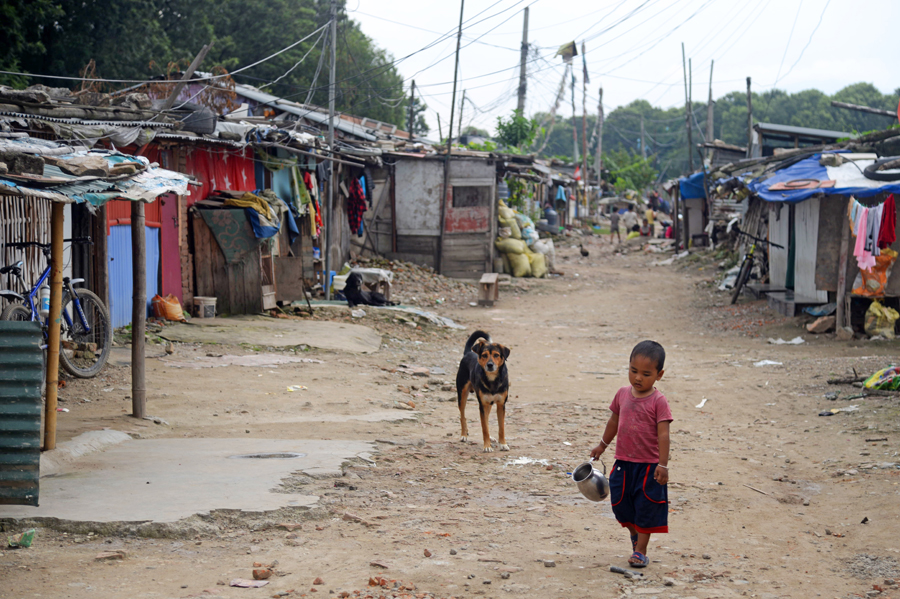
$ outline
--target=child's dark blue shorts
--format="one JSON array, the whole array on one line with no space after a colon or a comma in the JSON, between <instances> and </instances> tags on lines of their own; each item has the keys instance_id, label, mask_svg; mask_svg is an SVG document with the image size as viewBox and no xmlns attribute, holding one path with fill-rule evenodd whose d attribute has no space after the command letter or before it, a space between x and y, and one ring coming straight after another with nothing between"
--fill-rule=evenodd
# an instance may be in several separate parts
<instances>
[{"instance_id":1,"label":"child's dark blue shorts","mask_svg":"<svg viewBox=\"0 0 900 599\"><path fill-rule=\"evenodd\" d=\"M623 526L632 525L639 533L668 533L667 519L668 509L667 487L656 482L653 476L657 463L639 463L617 460L614 464L609 479L611 504L615 517Z\"/></svg>"}]
</instances>

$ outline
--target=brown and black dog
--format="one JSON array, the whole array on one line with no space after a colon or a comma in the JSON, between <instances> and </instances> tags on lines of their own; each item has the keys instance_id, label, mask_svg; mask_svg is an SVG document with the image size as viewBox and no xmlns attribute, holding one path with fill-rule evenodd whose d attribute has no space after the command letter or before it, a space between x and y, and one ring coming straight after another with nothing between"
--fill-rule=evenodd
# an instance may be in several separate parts
<instances>
[{"instance_id":1,"label":"brown and black dog","mask_svg":"<svg viewBox=\"0 0 900 599\"><path fill-rule=\"evenodd\" d=\"M488 430L488 420L492 406L497 405L499 447L500 451L509 451L505 436L505 405L508 399L509 383L506 361L510 353L510 348L492 342L489 334L482 331L476 331L469 338L465 345L464 352L457 375L456 382L461 425L461 442L468 442L468 431L465 410L469 393L474 393L478 401L483 440L483 452L492 452L491 439Z\"/></svg>"}]
</instances>

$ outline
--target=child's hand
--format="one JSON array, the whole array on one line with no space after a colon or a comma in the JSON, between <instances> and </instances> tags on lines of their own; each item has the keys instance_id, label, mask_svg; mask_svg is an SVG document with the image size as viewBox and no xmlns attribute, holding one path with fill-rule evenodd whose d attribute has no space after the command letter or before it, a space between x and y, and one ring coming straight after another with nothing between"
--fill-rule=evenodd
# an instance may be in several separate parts
<instances>
[{"instance_id":1,"label":"child's hand","mask_svg":"<svg viewBox=\"0 0 900 599\"><path fill-rule=\"evenodd\" d=\"M654 478L656 482L662 485L667 484L669 476L668 473L668 469L664 467L656 467L654 473Z\"/></svg>"},{"instance_id":2,"label":"child's hand","mask_svg":"<svg viewBox=\"0 0 900 599\"><path fill-rule=\"evenodd\" d=\"M601 455L605 452L606 446L601 443L597 447L593 448L590 454L590 458L599 459Z\"/></svg>"}]
</instances>

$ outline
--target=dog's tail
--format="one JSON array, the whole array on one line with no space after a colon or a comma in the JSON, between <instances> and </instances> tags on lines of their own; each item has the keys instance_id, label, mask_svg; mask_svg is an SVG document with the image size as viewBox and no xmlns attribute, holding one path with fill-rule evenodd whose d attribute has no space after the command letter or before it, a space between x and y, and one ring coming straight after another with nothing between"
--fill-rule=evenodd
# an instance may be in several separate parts
<instances>
[{"instance_id":1,"label":"dog's tail","mask_svg":"<svg viewBox=\"0 0 900 599\"><path fill-rule=\"evenodd\" d=\"M471 351L473 346L479 339L483 338L490 342L491 338L489 334L480 330L476 330L468 339L465 345L464 354L466 354Z\"/></svg>"}]
</instances>

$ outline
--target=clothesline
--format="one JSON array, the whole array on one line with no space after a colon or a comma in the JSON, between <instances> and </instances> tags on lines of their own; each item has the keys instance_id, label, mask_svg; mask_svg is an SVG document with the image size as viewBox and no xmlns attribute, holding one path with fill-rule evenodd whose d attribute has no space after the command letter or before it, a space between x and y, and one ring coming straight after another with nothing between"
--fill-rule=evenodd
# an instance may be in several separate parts
<instances>
[{"instance_id":1,"label":"clothesline","mask_svg":"<svg viewBox=\"0 0 900 599\"><path fill-rule=\"evenodd\" d=\"M891 246L896 240L896 208L894 195L890 194L883 203L873 206L865 206L851 196L848 208L848 217L850 221L851 230L856 239L853 253L856 258L860 270L869 270L876 265L876 257L880 256L882 250Z\"/></svg>"}]
</instances>

